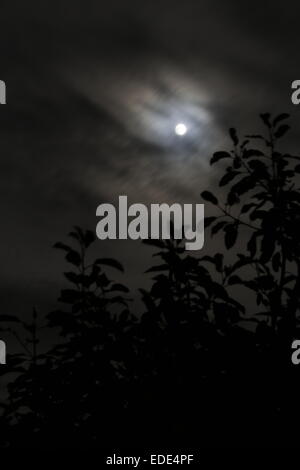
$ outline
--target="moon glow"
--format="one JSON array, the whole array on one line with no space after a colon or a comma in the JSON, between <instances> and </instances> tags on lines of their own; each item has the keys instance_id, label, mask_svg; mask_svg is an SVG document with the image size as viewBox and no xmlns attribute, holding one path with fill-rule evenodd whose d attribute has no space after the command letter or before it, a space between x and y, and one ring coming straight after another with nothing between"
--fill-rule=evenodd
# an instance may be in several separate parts
<instances>
[{"instance_id":1,"label":"moon glow","mask_svg":"<svg viewBox=\"0 0 300 470\"><path fill-rule=\"evenodd\" d=\"M178 123L175 127L175 133L179 136L184 136L187 132L187 128L185 124L183 123Z\"/></svg>"}]
</instances>

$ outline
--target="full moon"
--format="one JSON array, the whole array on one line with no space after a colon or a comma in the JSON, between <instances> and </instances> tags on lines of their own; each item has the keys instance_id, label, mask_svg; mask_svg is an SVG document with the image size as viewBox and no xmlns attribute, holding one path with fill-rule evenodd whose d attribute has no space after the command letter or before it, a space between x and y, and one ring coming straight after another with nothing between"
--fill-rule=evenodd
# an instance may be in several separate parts
<instances>
[{"instance_id":1,"label":"full moon","mask_svg":"<svg viewBox=\"0 0 300 470\"><path fill-rule=\"evenodd\" d=\"M184 136L187 132L187 128L185 124L183 123L178 123L175 127L175 133L179 136Z\"/></svg>"}]
</instances>

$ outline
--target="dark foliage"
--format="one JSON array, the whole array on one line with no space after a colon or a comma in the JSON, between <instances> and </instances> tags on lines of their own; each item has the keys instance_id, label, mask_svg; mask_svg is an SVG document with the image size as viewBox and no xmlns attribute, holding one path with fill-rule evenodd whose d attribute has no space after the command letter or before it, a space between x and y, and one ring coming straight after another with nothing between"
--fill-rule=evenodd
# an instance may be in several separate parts
<instances>
[{"instance_id":1,"label":"dark foliage","mask_svg":"<svg viewBox=\"0 0 300 470\"><path fill-rule=\"evenodd\" d=\"M63 307L47 316L47 326L59 335L58 344L45 354L38 351L40 329L37 312L34 308L31 322L27 324L12 316L0 316L1 325L17 338L25 352L8 358L16 378L8 385L8 401L2 405L2 447L144 447L173 445L222 446L296 446L297 424L300 414L298 394L300 384L298 370L290 361L290 344L298 334L300 271L300 191L296 181L300 170L300 157L283 153L278 148L278 142L288 130L286 113L273 118L268 113L260 115L266 130L265 135L254 135L241 139L234 128L229 131L233 146L232 150L215 153L211 160L212 165L218 164L222 172L217 193L202 191L202 199L213 206L216 215L206 218L206 233L224 244L224 254L217 253L196 258L187 253L182 240L146 241L155 249L154 258L160 260L146 272L153 280L150 291L140 289L145 310L139 318L131 315L128 287L109 279L114 270L124 271L116 260L104 258L88 261L88 249L94 241L94 233L77 228L69 234L74 246L57 242L55 248L63 251L70 268L64 275L70 287L61 291L59 300Z\"/></svg>"}]
</instances>

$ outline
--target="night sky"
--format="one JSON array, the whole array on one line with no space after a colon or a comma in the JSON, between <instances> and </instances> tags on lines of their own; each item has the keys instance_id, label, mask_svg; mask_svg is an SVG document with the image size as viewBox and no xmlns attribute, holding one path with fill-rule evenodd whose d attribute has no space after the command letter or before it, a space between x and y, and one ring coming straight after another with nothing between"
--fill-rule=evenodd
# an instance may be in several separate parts
<instances>
[{"instance_id":1,"label":"night sky","mask_svg":"<svg viewBox=\"0 0 300 470\"><path fill-rule=\"evenodd\" d=\"M0 16L1 79L7 84L7 105L0 108L1 155L0 187L1 191L1 312L22 315L28 313L34 303L44 312L54 305L63 281L62 272L65 266L61 254L51 248L57 240L64 240L74 224L95 230L97 220L95 214L97 206L103 202L116 202L119 195L126 194L130 201L143 203L200 202L201 191L215 187L217 174L208 166L212 152L231 146L226 132L232 125L245 133L261 131L258 114L265 111L291 113L293 129L288 144L298 150L298 139L300 109L290 104L290 82L299 78L299 2L187 0L133 1L6 1L1 1ZM149 265L149 249L131 241L105 243L96 241L97 255L113 256L121 260L126 268L125 280L135 291L141 282L141 274ZM180 138L174 134L174 125L182 121L189 127L186 136Z\"/></svg>"}]
</instances>

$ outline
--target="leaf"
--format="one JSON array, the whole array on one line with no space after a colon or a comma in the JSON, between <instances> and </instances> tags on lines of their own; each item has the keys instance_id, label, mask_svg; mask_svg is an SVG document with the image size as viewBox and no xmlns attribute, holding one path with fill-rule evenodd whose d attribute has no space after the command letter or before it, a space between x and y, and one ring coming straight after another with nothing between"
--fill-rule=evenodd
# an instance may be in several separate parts
<instances>
[{"instance_id":1,"label":"leaf","mask_svg":"<svg viewBox=\"0 0 300 470\"><path fill-rule=\"evenodd\" d=\"M243 149L249 142L249 140L247 139L245 140L244 141L241 145L241 149Z\"/></svg>"},{"instance_id":2,"label":"leaf","mask_svg":"<svg viewBox=\"0 0 300 470\"><path fill-rule=\"evenodd\" d=\"M218 205L218 199L209 191L204 191L201 193L201 197L205 200L212 203L212 204L217 205Z\"/></svg>"},{"instance_id":3,"label":"leaf","mask_svg":"<svg viewBox=\"0 0 300 470\"><path fill-rule=\"evenodd\" d=\"M205 225L205 228L208 228L216 219L216 217L205 217L204 221Z\"/></svg>"},{"instance_id":4,"label":"leaf","mask_svg":"<svg viewBox=\"0 0 300 470\"><path fill-rule=\"evenodd\" d=\"M125 300L120 296L116 296L109 299L109 301L110 303L115 304L121 304L125 306L126 308L127 306L127 304Z\"/></svg>"},{"instance_id":5,"label":"leaf","mask_svg":"<svg viewBox=\"0 0 300 470\"><path fill-rule=\"evenodd\" d=\"M109 258L99 258L95 260L94 264L96 264L105 265L118 270L122 272L124 272L124 269L122 265L117 261L113 259Z\"/></svg>"},{"instance_id":6,"label":"leaf","mask_svg":"<svg viewBox=\"0 0 300 470\"><path fill-rule=\"evenodd\" d=\"M235 128L230 128L229 130L229 134L235 146L238 145L239 141L237 136L237 132Z\"/></svg>"},{"instance_id":7,"label":"leaf","mask_svg":"<svg viewBox=\"0 0 300 470\"><path fill-rule=\"evenodd\" d=\"M264 220L264 219L266 215L266 211L262 210L254 210L250 215L250 219L254 221L255 220L259 219Z\"/></svg>"},{"instance_id":8,"label":"leaf","mask_svg":"<svg viewBox=\"0 0 300 470\"><path fill-rule=\"evenodd\" d=\"M83 240L84 236L83 229L82 231L81 227L78 226L74 226L75 229L78 234L79 238L79 239Z\"/></svg>"},{"instance_id":9,"label":"leaf","mask_svg":"<svg viewBox=\"0 0 300 470\"><path fill-rule=\"evenodd\" d=\"M80 241L80 238L77 232L75 232L71 231L68 235L73 238L77 241Z\"/></svg>"},{"instance_id":10,"label":"leaf","mask_svg":"<svg viewBox=\"0 0 300 470\"><path fill-rule=\"evenodd\" d=\"M290 115L286 113L283 113L274 118L273 122L273 126L275 126L281 121L290 117Z\"/></svg>"},{"instance_id":11,"label":"leaf","mask_svg":"<svg viewBox=\"0 0 300 470\"><path fill-rule=\"evenodd\" d=\"M227 184L235 178L235 176L239 175L241 173L237 171L231 171L227 173L220 179L219 185L220 187L225 185Z\"/></svg>"},{"instance_id":12,"label":"leaf","mask_svg":"<svg viewBox=\"0 0 300 470\"><path fill-rule=\"evenodd\" d=\"M221 221L217 223L212 227L211 231L212 235L214 235L220 230L228 223L226 222L228 221L224 220L222 221Z\"/></svg>"},{"instance_id":13,"label":"leaf","mask_svg":"<svg viewBox=\"0 0 300 470\"><path fill-rule=\"evenodd\" d=\"M264 236L261 243L261 255L260 260L262 264L266 263L269 261L273 254L275 249L275 237L268 233L264 235Z\"/></svg>"},{"instance_id":14,"label":"leaf","mask_svg":"<svg viewBox=\"0 0 300 470\"><path fill-rule=\"evenodd\" d=\"M223 264L223 260L224 258L223 254L218 253L214 256L214 260L216 268L217 271L220 272L222 271Z\"/></svg>"},{"instance_id":15,"label":"leaf","mask_svg":"<svg viewBox=\"0 0 300 470\"><path fill-rule=\"evenodd\" d=\"M228 284L231 285L238 284L242 284L243 282L239 276L235 275L231 276L228 280Z\"/></svg>"},{"instance_id":16,"label":"leaf","mask_svg":"<svg viewBox=\"0 0 300 470\"><path fill-rule=\"evenodd\" d=\"M234 223L235 224L230 224L226 226L225 231L225 244L227 249L229 249L233 247L237 239L238 229L238 224Z\"/></svg>"},{"instance_id":17,"label":"leaf","mask_svg":"<svg viewBox=\"0 0 300 470\"><path fill-rule=\"evenodd\" d=\"M62 289L61 291L61 295L59 299L59 301L66 303L70 303L71 304L81 299L81 294L78 290L68 289Z\"/></svg>"},{"instance_id":18,"label":"leaf","mask_svg":"<svg viewBox=\"0 0 300 470\"><path fill-rule=\"evenodd\" d=\"M236 192L231 190L228 195L227 200L227 205L233 206L231 205L238 204L240 201L240 199L236 193Z\"/></svg>"},{"instance_id":19,"label":"leaf","mask_svg":"<svg viewBox=\"0 0 300 470\"><path fill-rule=\"evenodd\" d=\"M258 306L262 303L263 298L261 294L259 292L257 295L256 302Z\"/></svg>"},{"instance_id":20,"label":"leaf","mask_svg":"<svg viewBox=\"0 0 300 470\"><path fill-rule=\"evenodd\" d=\"M155 304L150 294L144 289L140 288L139 290L142 295L142 300L145 304L149 312L155 309ZM142 319L143 321L143 318Z\"/></svg>"},{"instance_id":21,"label":"leaf","mask_svg":"<svg viewBox=\"0 0 300 470\"><path fill-rule=\"evenodd\" d=\"M243 154L243 157L246 158L250 158L256 156L264 156L264 153L259 150L255 149L246 149Z\"/></svg>"},{"instance_id":22,"label":"leaf","mask_svg":"<svg viewBox=\"0 0 300 470\"><path fill-rule=\"evenodd\" d=\"M249 139L254 139L265 140L263 136L259 135L248 135L245 137L251 138Z\"/></svg>"},{"instance_id":23,"label":"leaf","mask_svg":"<svg viewBox=\"0 0 300 470\"><path fill-rule=\"evenodd\" d=\"M57 249L61 249L68 252L69 251L73 249L69 246L60 242L58 242L53 245L53 247Z\"/></svg>"},{"instance_id":24,"label":"leaf","mask_svg":"<svg viewBox=\"0 0 300 470\"><path fill-rule=\"evenodd\" d=\"M118 283L116 283L111 286L110 291L117 291L127 293L129 292L129 290L125 285Z\"/></svg>"},{"instance_id":25,"label":"leaf","mask_svg":"<svg viewBox=\"0 0 300 470\"><path fill-rule=\"evenodd\" d=\"M1 314L0 317L0 322L20 322L20 320L15 316L11 315Z\"/></svg>"},{"instance_id":26,"label":"leaf","mask_svg":"<svg viewBox=\"0 0 300 470\"><path fill-rule=\"evenodd\" d=\"M262 120L267 127L271 127L270 120L270 113L261 113L260 116Z\"/></svg>"},{"instance_id":27,"label":"leaf","mask_svg":"<svg viewBox=\"0 0 300 470\"><path fill-rule=\"evenodd\" d=\"M224 287L216 282L213 282L212 285L213 292L214 296L224 300L228 300L228 294Z\"/></svg>"},{"instance_id":28,"label":"leaf","mask_svg":"<svg viewBox=\"0 0 300 470\"><path fill-rule=\"evenodd\" d=\"M256 253L256 235L254 234L250 239L247 245L247 248L250 253L250 254L253 259Z\"/></svg>"},{"instance_id":29,"label":"leaf","mask_svg":"<svg viewBox=\"0 0 300 470\"><path fill-rule=\"evenodd\" d=\"M282 174L283 175L285 179L290 179L294 177L295 175L293 170L285 170L287 171L283 171Z\"/></svg>"},{"instance_id":30,"label":"leaf","mask_svg":"<svg viewBox=\"0 0 300 470\"><path fill-rule=\"evenodd\" d=\"M79 254L79 253L72 249L70 249L66 256L66 260L72 264L76 266L80 266L81 261L81 257Z\"/></svg>"},{"instance_id":31,"label":"leaf","mask_svg":"<svg viewBox=\"0 0 300 470\"><path fill-rule=\"evenodd\" d=\"M214 264L215 262L214 258L211 256L205 255L207 256L203 256L201 259L201 261L206 261Z\"/></svg>"},{"instance_id":32,"label":"leaf","mask_svg":"<svg viewBox=\"0 0 300 470\"><path fill-rule=\"evenodd\" d=\"M255 187L256 183L256 182L255 178L251 175L250 176L246 176L232 186L231 191L236 193L239 197Z\"/></svg>"},{"instance_id":33,"label":"leaf","mask_svg":"<svg viewBox=\"0 0 300 470\"><path fill-rule=\"evenodd\" d=\"M275 137L278 138L282 137L290 128L290 126L288 125L281 125L278 129L274 134Z\"/></svg>"},{"instance_id":34,"label":"leaf","mask_svg":"<svg viewBox=\"0 0 300 470\"><path fill-rule=\"evenodd\" d=\"M107 287L110 283L110 282L105 273L101 273L97 278L95 282L98 287Z\"/></svg>"},{"instance_id":35,"label":"leaf","mask_svg":"<svg viewBox=\"0 0 300 470\"><path fill-rule=\"evenodd\" d=\"M274 285L274 280L273 276L269 275L264 275L256 278L256 281L259 285L261 287L265 290L268 290L273 289Z\"/></svg>"},{"instance_id":36,"label":"leaf","mask_svg":"<svg viewBox=\"0 0 300 470\"><path fill-rule=\"evenodd\" d=\"M71 282L75 284L78 284L79 282L79 278L78 274L77 274L73 272L65 272L64 275L66 278L67 279Z\"/></svg>"},{"instance_id":37,"label":"leaf","mask_svg":"<svg viewBox=\"0 0 300 470\"><path fill-rule=\"evenodd\" d=\"M273 256L272 261L272 266L275 272L278 272L281 264L281 257L279 252L278 252Z\"/></svg>"},{"instance_id":38,"label":"leaf","mask_svg":"<svg viewBox=\"0 0 300 470\"><path fill-rule=\"evenodd\" d=\"M243 214L249 211L251 208L256 207L256 204L252 203L248 204L246 204L242 207L241 212L241 214Z\"/></svg>"},{"instance_id":39,"label":"leaf","mask_svg":"<svg viewBox=\"0 0 300 470\"><path fill-rule=\"evenodd\" d=\"M87 230L84 235L84 243L86 248L90 246L96 239L96 236L94 232L90 230Z\"/></svg>"},{"instance_id":40,"label":"leaf","mask_svg":"<svg viewBox=\"0 0 300 470\"><path fill-rule=\"evenodd\" d=\"M268 175L267 167L266 167L265 163L260 160L254 159L250 161L249 160L248 164L250 168L258 174L262 175L263 177L267 177Z\"/></svg>"},{"instance_id":41,"label":"leaf","mask_svg":"<svg viewBox=\"0 0 300 470\"><path fill-rule=\"evenodd\" d=\"M230 153L223 151L219 151L214 153L212 159L211 157L210 163L211 165L223 159L228 158L232 158L230 154Z\"/></svg>"},{"instance_id":42,"label":"leaf","mask_svg":"<svg viewBox=\"0 0 300 470\"><path fill-rule=\"evenodd\" d=\"M145 271L145 273L148 273L162 271L167 271L169 270L169 266L166 264L161 264L163 265L159 265L152 267Z\"/></svg>"},{"instance_id":43,"label":"leaf","mask_svg":"<svg viewBox=\"0 0 300 470\"><path fill-rule=\"evenodd\" d=\"M257 200L263 201L263 200L265 201L269 199L268 197L268 193L266 191L262 191L258 193L257 193L252 196L255 199L259 199Z\"/></svg>"},{"instance_id":44,"label":"leaf","mask_svg":"<svg viewBox=\"0 0 300 470\"><path fill-rule=\"evenodd\" d=\"M241 161L240 157L235 157L233 161L233 167L234 169L238 169L241 168Z\"/></svg>"}]
</instances>

